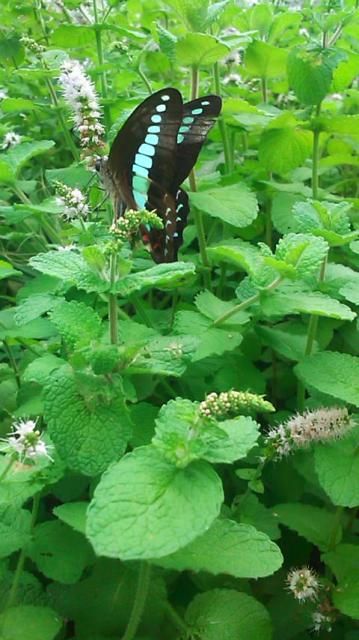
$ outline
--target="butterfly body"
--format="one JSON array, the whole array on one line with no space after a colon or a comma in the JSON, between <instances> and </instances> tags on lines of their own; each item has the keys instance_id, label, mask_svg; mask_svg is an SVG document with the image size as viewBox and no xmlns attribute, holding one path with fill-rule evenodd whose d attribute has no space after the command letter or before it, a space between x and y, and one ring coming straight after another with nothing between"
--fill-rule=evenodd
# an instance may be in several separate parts
<instances>
[{"instance_id":1,"label":"butterfly body","mask_svg":"<svg viewBox=\"0 0 359 640\"><path fill-rule=\"evenodd\" d=\"M183 104L182 96L176 89L166 88L150 96L135 109L115 138L107 159L101 159L96 167L100 173L105 187L112 197L116 217L120 217L126 209L142 209L155 210L163 222L164 230L142 229L142 236L145 243L149 243L153 259L157 262L171 262L176 260L189 210L187 193L179 187L189 174L195 163L203 143L221 108L221 99L217 96L208 96Z\"/></svg>"}]
</instances>

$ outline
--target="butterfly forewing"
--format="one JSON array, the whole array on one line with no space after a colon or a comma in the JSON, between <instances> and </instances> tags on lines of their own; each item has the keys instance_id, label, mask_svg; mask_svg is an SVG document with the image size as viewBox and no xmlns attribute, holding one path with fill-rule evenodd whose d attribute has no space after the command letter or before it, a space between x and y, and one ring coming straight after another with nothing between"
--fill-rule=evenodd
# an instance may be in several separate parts
<instances>
[{"instance_id":1,"label":"butterfly forewing","mask_svg":"<svg viewBox=\"0 0 359 640\"><path fill-rule=\"evenodd\" d=\"M176 89L168 88L157 92L145 100L131 115L118 134L111 148L108 161L108 166L114 182L128 208L148 208L148 195L152 182L160 184L164 194L170 189L173 182L176 166L177 137L183 114L183 105L181 95Z\"/></svg>"},{"instance_id":2,"label":"butterfly forewing","mask_svg":"<svg viewBox=\"0 0 359 640\"><path fill-rule=\"evenodd\" d=\"M183 112L182 121L177 134L177 158L176 169L173 180L172 188L177 188L188 176L195 164L203 144L209 131L214 124L220 112L222 102L220 97L215 95L208 95L189 102L183 105Z\"/></svg>"}]
</instances>

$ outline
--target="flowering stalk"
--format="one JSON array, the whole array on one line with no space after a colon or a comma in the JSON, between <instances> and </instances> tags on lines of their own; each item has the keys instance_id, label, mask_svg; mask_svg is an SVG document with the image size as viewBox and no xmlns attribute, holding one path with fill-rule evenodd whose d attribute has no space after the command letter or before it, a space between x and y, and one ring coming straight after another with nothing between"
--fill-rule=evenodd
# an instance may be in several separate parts
<instances>
[{"instance_id":1,"label":"flowering stalk","mask_svg":"<svg viewBox=\"0 0 359 640\"><path fill-rule=\"evenodd\" d=\"M346 408L340 408L335 407L319 409L294 416L287 421L270 430L267 435L265 442L267 453L267 457L277 459L287 455L299 448L304 448L315 442L323 442L333 440L344 436L354 425L350 418Z\"/></svg>"},{"instance_id":2,"label":"flowering stalk","mask_svg":"<svg viewBox=\"0 0 359 640\"><path fill-rule=\"evenodd\" d=\"M204 417L212 417L218 419L223 419L231 415L238 415L244 412L269 412L274 411L273 405L269 402L263 399L263 396L247 392L231 390L232 391L219 393L212 392L207 396L205 401L201 402L199 406L199 412Z\"/></svg>"},{"instance_id":3,"label":"flowering stalk","mask_svg":"<svg viewBox=\"0 0 359 640\"><path fill-rule=\"evenodd\" d=\"M28 459L35 459L38 457L44 456L51 459L48 447L42 439L39 431L36 427L36 421L30 419L26 420L21 420L13 423L11 432L7 437L1 439L2 445L2 450L11 454L12 460L18 460L22 461ZM10 470L7 467L6 473ZM9 464L8 467L13 466Z\"/></svg>"},{"instance_id":4,"label":"flowering stalk","mask_svg":"<svg viewBox=\"0 0 359 640\"><path fill-rule=\"evenodd\" d=\"M60 182L56 181L55 184L55 188L57 195L57 204L64 207L62 215L64 219L69 220L86 218L89 212L89 207L85 197L79 189L75 188L73 189Z\"/></svg>"},{"instance_id":5,"label":"flowering stalk","mask_svg":"<svg viewBox=\"0 0 359 640\"><path fill-rule=\"evenodd\" d=\"M102 98L105 100L107 99L107 86L106 75L102 68L103 68L104 62L102 43L102 33L101 26L98 20L97 0L93 0L94 21L94 25L96 41L98 61L101 68L101 75L100 73ZM105 104L104 109L104 117L107 130L110 128L110 114L109 109L107 104Z\"/></svg>"},{"instance_id":6,"label":"flowering stalk","mask_svg":"<svg viewBox=\"0 0 359 640\"><path fill-rule=\"evenodd\" d=\"M304 567L300 569L293 569L288 573L286 581L289 590L298 601L302 603L308 600L313 600L317 599L320 585L317 575L314 571L307 567Z\"/></svg>"},{"instance_id":7,"label":"flowering stalk","mask_svg":"<svg viewBox=\"0 0 359 640\"><path fill-rule=\"evenodd\" d=\"M100 108L98 98L93 84L85 73L81 64L76 60L68 60L61 67L61 73L59 80L65 100L73 111L74 124L80 138L80 144L84 151L85 156L92 156L96 154L103 145L102 138L105 130L99 121L100 115Z\"/></svg>"}]
</instances>

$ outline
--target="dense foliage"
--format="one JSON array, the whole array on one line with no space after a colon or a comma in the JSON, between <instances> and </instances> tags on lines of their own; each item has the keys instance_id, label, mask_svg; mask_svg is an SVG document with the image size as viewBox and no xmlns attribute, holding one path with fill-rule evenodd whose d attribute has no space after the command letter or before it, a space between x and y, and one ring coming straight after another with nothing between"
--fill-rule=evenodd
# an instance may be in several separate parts
<instances>
[{"instance_id":1,"label":"dense foliage","mask_svg":"<svg viewBox=\"0 0 359 640\"><path fill-rule=\"evenodd\" d=\"M314 631L338 640L356 640L359 636L359 520L359 429L354 412L359 405L359 348L355 308L359 304L358 159L358 107L359 17L357 0L247 2L243 0L95 0L81 5L78 0L3 0L0 10L0 222L0 420L1 436L0 483L0 639L5 640L174 640L309 640ZM113 227L113 209L92 166L96 154L103 154L131 110L152 91L171 86L179 88L186 99L215 92L223 97L223 111L186 186L192 208L178 262L155 265L137 233L140 224L161 224L153 213L134 212Z\"/></svg>"}]
</instances>

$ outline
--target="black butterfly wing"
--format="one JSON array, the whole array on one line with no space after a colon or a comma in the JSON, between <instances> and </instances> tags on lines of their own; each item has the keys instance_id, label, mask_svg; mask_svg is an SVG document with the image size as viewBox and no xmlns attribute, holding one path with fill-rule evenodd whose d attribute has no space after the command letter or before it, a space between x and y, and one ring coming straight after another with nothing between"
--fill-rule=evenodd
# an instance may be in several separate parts
<instances>
[{"instance_id":1,"label":"black butterfly wing","mask_svg":"<svg viewBox=\"0 0 359 640\"><path fill-rule=\"evenodd\" d=\"M177 155L176 168L171 189L176 190L188 176L196 162L198 156L209 131L214 124L221 110L222 102L221 98L216 95L209 95L194 100L183 105L183 114L182 121L177 134Z\"/></svg>"},{"instance_id":2,"label":"black butterfly wing","mask_svg":"<svg viewBox=\"0 0 359 640\"><path fill-rule=\"evenodd\" d=\"M188 196L184 190L178 189L175 195L166 194L160 204L165 207L162 217L164 224L164 230L150 229L142 228L142 237L144 242L150 245L151 254L156 263L176 261L178 252L183 240L183 232L186 225L189 209Z\"/></svg>"},{"instance_id":3,"label":"black butterfly wing","mask_svg":"<svg viewBox=\"0 0 359 640\"><path fill-rule=\"evenodd\" d=\"M166 88L155 93L142 102L130 116L115 138L110 151L108 161L108 170L118 199L124 202L127 208L158 208L150 201L161 201L160 191L163 198L173 183L176 166L177 134L182 121L183 111L183 104L181 94L176 89ZM158 212L160 216L163 212L163 205Z\"/></svg>"}]
</instances>

